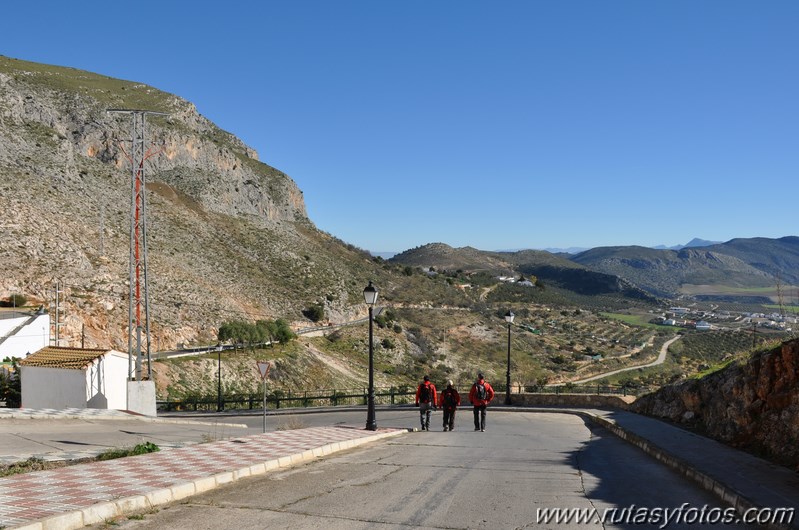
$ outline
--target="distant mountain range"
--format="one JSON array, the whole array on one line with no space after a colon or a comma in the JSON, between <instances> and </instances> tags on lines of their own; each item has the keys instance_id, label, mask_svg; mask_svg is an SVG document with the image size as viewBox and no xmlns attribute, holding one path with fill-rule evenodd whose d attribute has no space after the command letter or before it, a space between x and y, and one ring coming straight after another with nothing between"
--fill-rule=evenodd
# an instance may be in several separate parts
<instances>
[{"instance_id":1,"label":"distant mountain range","mask_svg":"<svg viewBox=\"0 0 799 530\"><path fill-rule=\"evenodd\" d=\"M416 266L432 266L438 269L501 274L522 274L533 275L574 291L583 293L620 292L633 293L636 288L655 297L672 299L701 292L727 300L768 301L768 295L751 293L799 284L799 237L790 236L777 239L762 238L736 239L723 243L694 239L682 248L658 249L636 246L599 247L571 255L538 250L528 250L500 252L481 251L470 247L456 248L440 243L426 245L397 254L389 261Z\"/></svg>"},{"instance_id":2,"label":"distant mountain range","mask_svg":"<svg viewBox=\"0 0 799 530\"><path fill-rule=\"evenodd\" d=\"M660 245L653 247L649 247L656 249L679 250L683 248L689 248L709 246L721 243L721 242L705 240L703 239L695 238L684 245L677 245L669 247L664 245ZM591 249L588 247L577 247L559 248L553 247L541 249L545 251L554 254L564 254L575 255ZM371 251L371 255L381 257L388 260L400 252L388 251L381 251L379 252ZM505 249L499 250L496 252L516 252L528 249L519 248L514 249Z\"/></svg>"}]
</instances>

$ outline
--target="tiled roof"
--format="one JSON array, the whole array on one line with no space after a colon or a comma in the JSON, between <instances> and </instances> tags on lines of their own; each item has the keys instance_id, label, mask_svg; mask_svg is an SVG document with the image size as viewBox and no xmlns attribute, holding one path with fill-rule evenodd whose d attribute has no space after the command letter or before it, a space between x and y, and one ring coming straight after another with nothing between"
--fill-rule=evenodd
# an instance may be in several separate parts
<instances>
[{"instance_id":1,"label":"tiled roof","mask_svg":"<svg viewBox=\"0 0 799 530\"><path fill-rule=\"evenodd\" d=\"M109 349L87 349L51 346L42 349L28 356L19 363L22 366L29 366L46 367L68 369L83 369L97 359L110 351Z\"/></svg>"}]
</instances>

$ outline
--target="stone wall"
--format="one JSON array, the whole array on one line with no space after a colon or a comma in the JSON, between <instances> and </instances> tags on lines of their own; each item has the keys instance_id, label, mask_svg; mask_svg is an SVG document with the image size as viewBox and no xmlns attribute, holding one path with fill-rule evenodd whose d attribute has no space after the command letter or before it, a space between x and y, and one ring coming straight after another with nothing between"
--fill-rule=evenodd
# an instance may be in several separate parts
<instances>
[{"instance_id":1,"label":"stone wall","mask_svg":"<svg viewBox=\"0 0 799 530\"><path fill-rule=\"evenodd\" d=\"M794 339L771 350L756 353L746 360L737 362L706 377L663 388L656 392L640 398L630 407L632 411L670 420L727 444L799 470L799 356L799 339Z\"/></svg>"},{"instance_id":2,"label":"stone wall","mask_svg":"<svg viewBox=\"0 0 799 530\"><path fill-rule=\"evenodd\" d=\"M635 399L630 396L606 395L584 394L564 394L512 394L512 404L516 406L530 406L580 408L606 408L629 409L629 403ZM494 399L494 404L504 403L504 394L498 393Z\"/></svg>"}]
</instances>

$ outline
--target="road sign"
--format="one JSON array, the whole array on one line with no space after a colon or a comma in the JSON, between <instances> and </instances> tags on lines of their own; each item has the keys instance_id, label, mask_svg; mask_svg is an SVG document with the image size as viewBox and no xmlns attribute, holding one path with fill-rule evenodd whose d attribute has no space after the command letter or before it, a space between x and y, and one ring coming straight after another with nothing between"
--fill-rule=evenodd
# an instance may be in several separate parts
<instances>
[{"instance_id":1,"label":"road sign","mask_svg":"<svg viewBox=\"0 0 799 530\"><path fill-rule=\"evenodd\" d=\"M257 361L257 364L259 372L261 376L262 380L264 380L267 378L270 368L270 362L266 361Z\"/></svg>"}]
</instances>

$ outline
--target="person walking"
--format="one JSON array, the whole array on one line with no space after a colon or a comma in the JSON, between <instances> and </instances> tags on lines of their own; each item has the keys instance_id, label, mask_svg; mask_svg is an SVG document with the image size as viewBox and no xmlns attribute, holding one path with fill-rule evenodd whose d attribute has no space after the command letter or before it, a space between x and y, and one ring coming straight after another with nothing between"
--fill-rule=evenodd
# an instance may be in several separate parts
<instances>
[{"instance_id":1,"label":"person walking","mask_svg":"<svg viewBox=\"0 0 799 530\"><path fill-rule=\"evenodd\" d=\"M454 431L454 420L457 407L461 405L461 399L459 394L453 385L453 381L448 379L446 389L442 390L439 400L439 404L443 409L443 431Z\"/></svg>"},{"instance_id":2,"label":"person walking","mask_svg":"<svg viewBox=\"0 0 799 530\"><path fill-rule=\"evenodd\" d=\"M429 430L431 412L437 405L437 393L435 385L430 382L429 376L425 375L422 383L418 386L416 394L416 405L420 410L421 430Z\"/></svg>"},{"instance_id":3,"label":"person walking","mask_svg":"<svg viewBox=\"0 0 799 530\"><path fill-rule=\"evenodd\" d=\"M485 432L486 416L486 409L488 405L494 397L494 391L490 384L486 382L482 373L479 373L477 379L471 388L469 395L469 399L473 406L474 421L475 431Z\"/></svg>"}]
</instances>

